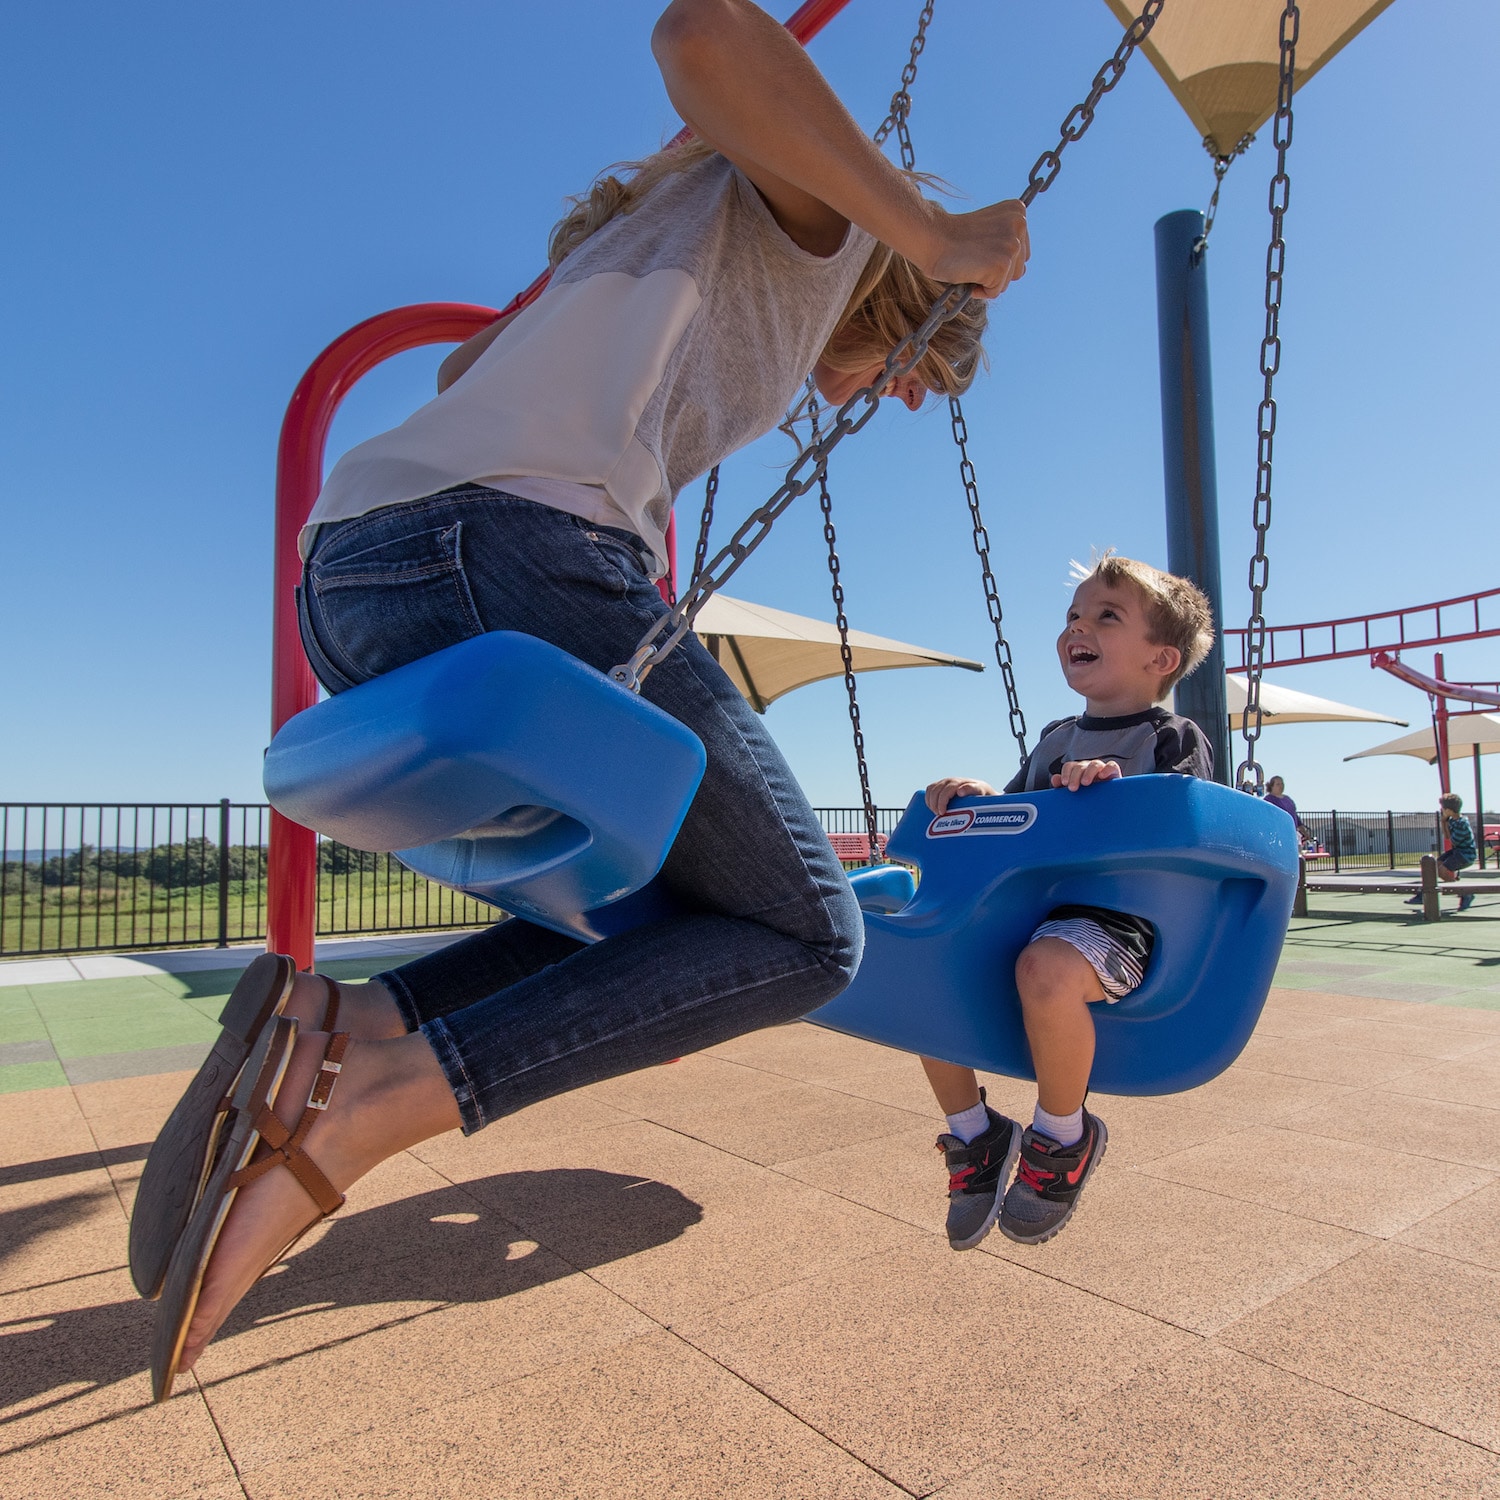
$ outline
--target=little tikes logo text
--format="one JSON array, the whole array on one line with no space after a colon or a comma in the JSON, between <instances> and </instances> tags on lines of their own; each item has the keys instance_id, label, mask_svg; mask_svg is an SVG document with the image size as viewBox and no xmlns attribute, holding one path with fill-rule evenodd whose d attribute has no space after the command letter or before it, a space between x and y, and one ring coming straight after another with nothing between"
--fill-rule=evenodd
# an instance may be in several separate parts
<instances>
[{"instance_id":1,"label":"little tikes logo text","mask_svg":"<svg viewBox=\"0 0 1500 1500\"><path fill-rule=\"evenodd\" d=\"M965 835L994 834L1019 834L1030 828L1037 818L1036 808L1030 804L1012 804L1007 806L958 810L933 819L927 831L927 837L932 838Z\"/></svg>"}]
</instances>

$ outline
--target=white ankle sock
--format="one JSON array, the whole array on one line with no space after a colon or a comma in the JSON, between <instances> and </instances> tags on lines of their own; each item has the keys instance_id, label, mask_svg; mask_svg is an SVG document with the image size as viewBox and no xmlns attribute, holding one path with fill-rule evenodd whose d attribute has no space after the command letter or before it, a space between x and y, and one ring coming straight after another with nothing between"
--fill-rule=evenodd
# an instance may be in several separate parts
<instances>
[{"instance_id":1,"label":"white ankle sock","mask_svg":"<svg viewBox=\"0 0 1500 1500\"><path fill-rule=\"evenodd\" d=\"M1071 1146L1081 1140L1084 1133L1082 1107L1067 1115L1053 1115L1044 1110L1038 1102L1034 1112L1033 1128L1063 1146Z\"/></svg>"},{"instance_id":2,"label":"white ankle sock","mask_svg":"<svg viewBox=\"0 0 1500 1500\"><path fill-rule=\"evenodd\" d=\"M988 1128L988 1118L985 1103L981 1101L968 1109L959 1113L946 1116L949 1131L968 1145Z\"/></svg>"}]
</instances>

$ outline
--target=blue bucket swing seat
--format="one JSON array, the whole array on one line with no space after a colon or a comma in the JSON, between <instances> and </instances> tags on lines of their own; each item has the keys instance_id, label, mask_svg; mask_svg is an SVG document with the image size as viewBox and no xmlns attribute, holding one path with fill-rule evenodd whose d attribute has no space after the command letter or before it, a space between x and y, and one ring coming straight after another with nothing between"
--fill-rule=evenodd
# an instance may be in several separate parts
<instances>
[{"instance_id":1,"label":"blue bucket swing seat","mask_svg":"<svg viewBox=\"0 0 1500 1500\"><path fill-rule=\"evenodd\" d=\"M285 723L265 756L264 785L271 803L287 817L357 849L392 853L416 873L554 929L590 942L645 919L658 908L652 891L623 902L650 882L666 857L703 775L707 757L699 739L685 725L559 648L526 634L500 631L459 643L320 702Z\"/></svg>"},{"instance_id":2,"label":"blue bucket swing seat","mask_svg":"<svg viewBox=\"0 0 1500 1500\"><path fill-rule=\"evenodd\" d=\"M1217 1075L1238 1056L1254 1027L1276 968L1297 885L1298 857L1293 823L1274 806L1220 785L1180 776L1142 776L1106 782L1076 793L1061 790L956 801L941 819L928 812L921 793L914 797L889 841L888 853L922 872L910 899L893 911L900 885L886 867L854 872L851 880L865 910L866 948L852 985L808 1019L865 1039L1006 1075L1034 1078L1013 973L1016 956L1051 907L1082 902L1144 916L1156 929L1156 944L1142 987L1120 1002L1093 1006L1098 1048L1090 1086L1107 1093L1149 1095L1190 1089Z\"/></svg>"}]
</instances>

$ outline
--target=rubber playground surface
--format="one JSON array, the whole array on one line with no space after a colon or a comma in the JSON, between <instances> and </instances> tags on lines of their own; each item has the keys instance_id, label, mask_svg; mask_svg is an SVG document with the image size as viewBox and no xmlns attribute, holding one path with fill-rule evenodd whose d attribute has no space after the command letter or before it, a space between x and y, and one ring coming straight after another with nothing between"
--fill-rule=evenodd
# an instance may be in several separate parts
<instances>
[{"instance_id":1,"label":"rubber playground surface","mask_svg":"<svg viewBox=\"0 0 1500 1500\"><path fill-rule=\"evenodd\" d=\"M249 1298L170 1403L153 1409L143 1368L151 1318L124 1271L127 1210L149 1141L208 1042L237 954L77 958L0 966L0 1495L176 1497L729 1496L802 1497L1500 1496L1500 897L1430 925L1384 898L1324 895L1293 928L1262 1024L1235 1068L1198 1091L1154 1100L1093 1099L1110 1129L1110 1151L1070 1227L1050 1245L1026 1249L993 1234L976 1252L954 1255L942 1235L944 1172L932 1145L939 1121L912 1059L805 1025L783 1027L541 1105L468 1140L446 1136L385 1164ZM319 955L336 977L358 978L392 962L390 941ZM1012 1113L1030 1109L1026 1086L996 1078L990 1102Z\"/></svg>"}]
</instances>

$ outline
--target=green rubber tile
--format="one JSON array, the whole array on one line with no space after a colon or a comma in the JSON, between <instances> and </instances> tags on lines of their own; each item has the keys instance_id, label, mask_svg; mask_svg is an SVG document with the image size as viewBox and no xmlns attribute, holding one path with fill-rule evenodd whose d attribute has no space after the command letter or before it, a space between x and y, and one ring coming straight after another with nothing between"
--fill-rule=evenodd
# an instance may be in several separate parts
<instances>
[{"instance_id":1,"label":"green rubber tile","mask_svg":"<svg viewBox=\"0 0 1500 1500\"><path fill-rule=\"evenodd\" d=\"M218 1036L214 1023L180 999L168 995L151 982L131 978L36 987L35 1003L57 1052L63 1059L211 1042Z\"/></svg>"},{"instance_id":2,"label":"green rubber tile","mask_svg":"<svg viewBox=\"0 0 1500 1500\"><path fill-rule=\"evenodd\" d=\"M6 1094L65 1086L68 1082L61 1064L55 1061L40 1061L0 1066L0 1094Z\"/></svg>"},{"instance_id":3,"label":"green rubber tile","mask_svg":"<svg viewBox=\"0 0 1500 1500\"><path fill-rule=\"evenodd\" d=\"M47 1031L42 1018L25 987L17 987L0 993L5 997L0 1000L0 1044L31 1042L47 1039Z\"/></svg>"}]
</instances>

